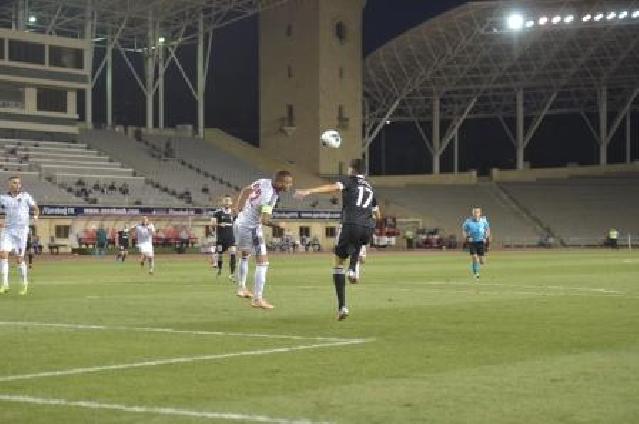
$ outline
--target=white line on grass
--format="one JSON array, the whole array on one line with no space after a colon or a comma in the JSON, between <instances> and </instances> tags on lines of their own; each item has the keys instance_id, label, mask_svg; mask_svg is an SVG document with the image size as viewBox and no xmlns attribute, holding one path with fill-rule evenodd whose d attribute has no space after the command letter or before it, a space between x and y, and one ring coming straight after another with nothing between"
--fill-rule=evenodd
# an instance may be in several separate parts
<instances>
[{"instance_id":1,"label":"white line on grass","mask_svg":"<svg viewBox=\"0 0 639 424\"><path fill-rule=\"evenodd\" d=\"M533 285L513 283L499 283L479 282L471 281L467 282L455 281L427 281L423 282L411 282L407 284L414 287L428 285L440 285L444 286L449 285L453 285L473 287L480 286L490 286L505 287L519 289L534 289L557 290L585 292L602 294L625 295L625 292L603 288L594 288L570 287L555 285ZM397 283L400 284L405 284L407 283Z\"/></svg>"},{"instance_id":2,"label":"white line on grass","mask_svg":"<svg viewBox=\"0 0 639 424\"><path fill-rule=\"evenodd\" d=\"M63 328L79 330L129 331L134 332L166 333L171 334L205 335L203 336L225 336L244 337L274 339L299 340L308 340L332 342L353 341L358 341L361 339L351 339L288 335L267 334L228 332L199 330L186 330L166 328L140 327L113 326L84 324L50 323L22 321L0 321L0 326L18 326Z\"/></svg>"},{"instance_id":3,"label":"white line on grass","mask_svg":"<svg viewBox=\"0 0 639 424\"><path fill-rule=\"evenodd\" d=\"M217 360L236 357L251 356L257 356L306 350L330 347L345 346L364 343L369 340L347 340L328 343L306 345L278 348L217 354L202 355L187 357L181 357L131 363L105 365L34 373L30 374L12 375L0 377L0 382L5 382L26 380L50 377L55 377L82 374L97 372L167 365Z\"/></svg>"},{"instance_id":4,"label":"white line on grass","mask_svg":"<svg viewBox=\"0 0 639 424\"><path fill-rule=\"evenodd\" d=\"M0 401L46 405L86 408L96 410L104 410L172 416L193 417L197 418L223 420L277 424L321 424L318 422L314 422L307 419L293 419L279 418L257 415L247 415L243 414L187 410L171 408L163 408L102 403L93 401L72 401L61 399L40 398L36 397L19 395L10 395L0 394Z\"/></svg>"}]
</instances>

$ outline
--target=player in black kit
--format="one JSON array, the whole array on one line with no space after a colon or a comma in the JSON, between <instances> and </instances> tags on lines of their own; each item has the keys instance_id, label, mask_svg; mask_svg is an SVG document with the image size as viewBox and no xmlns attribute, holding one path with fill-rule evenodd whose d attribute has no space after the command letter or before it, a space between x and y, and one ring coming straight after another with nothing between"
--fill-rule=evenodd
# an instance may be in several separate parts
<instances>
[{"instance_id":1,"label":"player in black kit","mask_svg":"<svg viewBox=\"0 0 639 424\"><path fill-rule=\"evenodd\" d=\"M130 234L128 226L122 230L118 231L117 236L117 244L119 249L116 257L116 261L120 260L123 262L125 261L128 254L129 245L130 239Z\"/></svg>"},{"instance_id":2,"label":"player in black kit","mask_svg":"<svg viewBox=\"0 0 639 424\"><path fill-rule=\"evenodd\" d=\"M233 202L231 196L225 195L222 199L221 208L213 214L212 224L216 226L216 249L218 276L222 273L223 261L224 252L229 251L230 257L230 270L229 279L235 280L236 256L236 249L234 233L233 232L234 212L232 208Z\"/></svg>"},{"instance_id":3,"label":"player in black kit","mask_svg":"<svg viewBox=\"0 0 639 424\"><path fill-rule=\"evenodd\" d=\"M335 266L333 276L338 302L338 320L343 320L350 314L346 302L345 284L346 280L344 265L345 261L353 254L359 252L362 246L369 243L374 229L373 212L375 201L374 191L364 175L364 162L360 159L353 159L350 163L348 176L340 178L338 182L309 189L295 191L295 197L301 199L312 194L342 192L342 218L341 223L342 227L335 250Z\"/></svg>"}]
</instances>

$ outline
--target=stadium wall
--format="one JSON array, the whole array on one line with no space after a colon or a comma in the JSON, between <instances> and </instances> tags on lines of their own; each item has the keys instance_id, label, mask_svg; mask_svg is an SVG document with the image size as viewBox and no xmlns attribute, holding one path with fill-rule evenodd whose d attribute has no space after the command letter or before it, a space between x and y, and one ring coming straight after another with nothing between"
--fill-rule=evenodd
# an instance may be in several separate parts
<instances>
[{"instance_id":1,"label":"stadium wall","mask_svg":"<svg viewBox=\"0 0 639 424\"><path fill-rule=\"evenodd\" d=\"M374 176L368 177L373 187L395 187L400 188L409 185L464 185L477 183L477 175L475 170L470 172L453 174L430 174L408 175L396 175Z\"/></svg>"},{"instance_id":2,"label":"stadium wall","mask_svg":"<svg viewBox=\"0 0 639 424\"><path fill-rule=\"evenodd\" d=\"M622 173L639 173L639 162L627 164L611 164L603 166L596 165L590 166L584 166L553 168L542 168L518 170L511 170L491 169L491 179L496 182L523 181L534 181L538 179L547 179L568 178L574 176L584 175L595 176L603 176L607 174Z\"/></svg>"}]
</instances>

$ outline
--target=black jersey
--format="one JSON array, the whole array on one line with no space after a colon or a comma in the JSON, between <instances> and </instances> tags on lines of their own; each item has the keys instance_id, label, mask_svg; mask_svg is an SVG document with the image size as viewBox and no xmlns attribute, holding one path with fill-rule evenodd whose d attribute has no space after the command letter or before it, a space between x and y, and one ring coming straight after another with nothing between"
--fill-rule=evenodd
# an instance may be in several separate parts
<instances>
[{"instance_id":1,"label":"black jersey","mask_svg":"<svg viewBox=\"0 0 639 424\"><path fill-rule=\"evenodd\" d=\"M352 224L370 228L374 228L374 222L371 218L373 214L373 209L377 204L373 190L370 184L362 174L355 176L342 177L339 181L342 187L342 224Z\"/></svg>"},{"instance_id":2,"label":"black jersey","mask_svg":"<svg viewBox=\"0 0 639 424\"><path fill-rule=\"evenodd\" d=\"M215 212L213 216L216 220L217 232L217 238L232 237L233 235L233 227L234 217L231 209L220 209Z\"/></svg>"},{"instance_id":3,"label":"black jersey","mask_svg":"<svg viewBox=\"0 0 639 424\"><path fill-rule=\"evenodd\" d=\"M129 231L125 231L121 230L122 231L118 231L118 245L122 247L128 247L129 245Z\"/></svg>"}]
</instances>

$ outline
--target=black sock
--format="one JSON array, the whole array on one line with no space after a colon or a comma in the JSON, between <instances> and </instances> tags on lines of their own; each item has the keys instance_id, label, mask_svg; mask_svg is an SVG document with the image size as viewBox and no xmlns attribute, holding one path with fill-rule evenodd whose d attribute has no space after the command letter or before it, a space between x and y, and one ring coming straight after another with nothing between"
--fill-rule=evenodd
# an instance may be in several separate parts
<instances>
[{"instance_id":1,"label":"black sock","mask_svg":"<svg viewBox=\"0 0 639 424\"><path fill-rule=\"evenodd\" d=\"M33 255L34 254L30 253L28 255L28 265L31 266L33 261Z\"/></svg>"},{"instance_id":2,"label":"black sock","mask_svg":"<svg viewBox=\"0 0 639 424\"><path fill-rule=\"evenodd\" d=\"M233 274L235 273L236 265L236 254L231 254L230 257L230 270L231 274Z\"/></svg>"},{"instance_id":3,"label":"black sock","mask_svg":"<svg viewBox=\"0 0 639 424\"><path fill-rule=\"evenodd\" d=\"M333 279L338 300L338 310L344 307L346 303L345 298L346 297L345 292L345 276L343 268L335 268L334 270Z\"/></svg>"},{"instance_id":4,"label":"black sock","mask_svg":"<svg viewBox=\"0 0 639 424\"><path fill-rule=\"evenodd\" d=\"M219 253L221 254L218 254L218 258L217 265L218 271L221 272L223 264L223 253Z\"/></svg>"}]
</instances>

